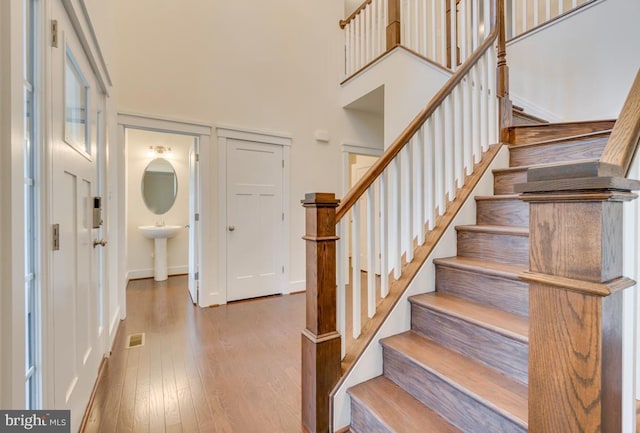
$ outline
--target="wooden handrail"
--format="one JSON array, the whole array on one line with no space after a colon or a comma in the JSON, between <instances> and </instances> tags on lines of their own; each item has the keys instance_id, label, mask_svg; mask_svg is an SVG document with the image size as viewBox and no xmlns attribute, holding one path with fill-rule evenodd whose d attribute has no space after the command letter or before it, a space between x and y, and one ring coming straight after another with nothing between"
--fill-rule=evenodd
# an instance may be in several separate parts
<instances>
[{"instance_id":1,"label":"wooden handrail","mask_svg":"<svg viewBox=\"0 0 640 433\"><path fill-rule=\"evenodd\" d=\"M639 69L625 102L601 157L601 163L610 164L618 167L620 171L618 175L622 177L627 177L632 162L640 142L640 71Z\"/></svg>"},{"instance_id":2,"label":"wooden handrail","mask_svg":"<svg viewBox=\"0 0 640 433\"><path fill-rule=\"evenodd\" d=\"M412 136L414 136L427 120L477 62L493 44L498 37L501 18L497 20L494 14L492 25L492 30L488 37L478 49L461 65L440 90L402 132L375 163L346 195L336 210L336 222L340 221L357 201L375 181L400 152Z\"/></svg>"},{"instance_id":3,"label":"wooden handrail","mask_svg":"<svg viewBox=\"0 0 640 433\"><path fill-rule=\"evenodd\" d=\"M341 29L345 29L343 28L352 20L364 9L373 1L371 0L365 0L359 7L346 18L344 20L340 20L339 24Z\"/></svg>"}]
</instances>

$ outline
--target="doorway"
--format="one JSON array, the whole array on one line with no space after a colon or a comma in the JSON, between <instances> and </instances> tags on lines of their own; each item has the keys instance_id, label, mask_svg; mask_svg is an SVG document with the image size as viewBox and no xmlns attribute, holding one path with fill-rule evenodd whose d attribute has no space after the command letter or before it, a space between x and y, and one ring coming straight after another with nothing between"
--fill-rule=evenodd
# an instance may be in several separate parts
<instances>
[{"instance_id":1,"label":"doorway","mask_svg":"<svg viewBox=\"0 0 640 433\"><path fill-rule=\"evenodd\" d=\"M126 228L121 255L127 256L122 268L126 274L124 280L152 277L163 278L155 274L157 269L155 240L145 239L139 226L175 226L173 237L166 239L166 274L188 274L188 289L193 302L203 308L217 303L211 288L211 270L202 266L203 261L210 260L211 254L210 239L210 213L201 213L199 209L210 209L209 188L209 170L199 168L202 161L209 160L211 126L122 113L118 115L120 139L125 149L122 163L125 167L125 177L120 181L127 203L118 218ZM167 161L167 171L174 173L175 189L175 200L165 212L157 212L148 207L143 192L143 178L153 160ZM126 283L121 296L125 299L124 292Z\"/></svg>"}]
</instances>

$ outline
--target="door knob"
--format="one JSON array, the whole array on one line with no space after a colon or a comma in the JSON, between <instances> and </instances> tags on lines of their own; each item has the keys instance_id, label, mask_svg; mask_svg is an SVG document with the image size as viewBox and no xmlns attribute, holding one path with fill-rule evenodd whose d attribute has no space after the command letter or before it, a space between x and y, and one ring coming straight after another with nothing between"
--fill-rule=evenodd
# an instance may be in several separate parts
<instances>
[{"instance_id":1,"label":"door knob","mask_svg":"<svg viewBox=\"0 0 640 433\"><path fill-rule=\"evenodd\" d=\"M228 230L231 232L235 230L235 226L231 225L229 227L228 225Z\"/></svg>"},{"instance_id":2,"label":"door knob","mask_svg":"<svg viewBox=\"0 0 640 433\"><path fill-rule=\"evenodd\" d=\"M101 246L105 246L107 243L107 241L103 239L99 240L94 240L93 242L93 246L94 248L99 245Z\"/></svg>"}]
</instances>

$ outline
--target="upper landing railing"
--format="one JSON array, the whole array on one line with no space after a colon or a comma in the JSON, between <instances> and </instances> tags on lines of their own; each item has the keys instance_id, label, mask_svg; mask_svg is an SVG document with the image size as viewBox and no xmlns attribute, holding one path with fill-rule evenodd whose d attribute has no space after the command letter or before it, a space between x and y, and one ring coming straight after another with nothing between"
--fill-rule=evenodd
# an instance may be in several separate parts
<instances>
[{"instance_id":1,"label":"upper landing railing","mask_svg":"<svg viewBox=\"0 0 640 433\"><path fill-rule=\"evenodd\" d=\"M344 30L345 46L345 80L364 69L393 48L400 46L441 67L454 71L468 58L483 41L488 32L485 18L490 16L486 3L476 6L471 2L457 0L366 0L350 15L339 23ZM505 23L506 39L511 40L531 31L548 22L562 17L597 0L505 0Z\"/></svg>"}]
</instances>

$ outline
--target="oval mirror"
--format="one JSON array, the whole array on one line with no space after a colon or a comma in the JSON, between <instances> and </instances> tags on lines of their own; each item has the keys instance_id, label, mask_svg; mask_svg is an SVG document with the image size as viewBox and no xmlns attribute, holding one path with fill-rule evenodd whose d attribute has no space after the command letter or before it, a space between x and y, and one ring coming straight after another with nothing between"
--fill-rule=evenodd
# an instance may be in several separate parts
<instances>
[{"instance_id":1,"label":"oval mirror","mask_svg":"<svg viewBox=\"0 0 640 433\"><path fill-rule=\"evenodd\" d=\"M166 213L173 205L175 201L177 193L177 177L174 169L170 162L163 158L156 158L149 163L145 169L142 179L142 195L147 208L156 215L160 215Z\"/></svg>"}]
</instances>

